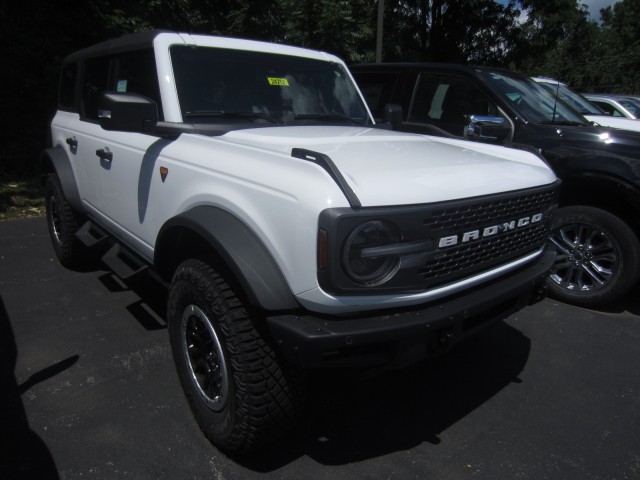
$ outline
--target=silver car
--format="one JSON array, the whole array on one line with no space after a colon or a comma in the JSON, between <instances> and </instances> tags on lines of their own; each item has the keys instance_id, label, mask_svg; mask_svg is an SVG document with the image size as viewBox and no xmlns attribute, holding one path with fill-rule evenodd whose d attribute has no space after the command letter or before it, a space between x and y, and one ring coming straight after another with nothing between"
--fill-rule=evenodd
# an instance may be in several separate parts
<instances>
[{"instance_id":1,"label":"silver car","mask_svg":"<svg viewBox=\"0 0 640 480\"><path fill-rule=\"evenodd\" d=\"M611 116L628 118L633 119L640 119L640 102L624 96L597 94L584 94L585 97L604 111Z\"/></svg>"}]
</instances>

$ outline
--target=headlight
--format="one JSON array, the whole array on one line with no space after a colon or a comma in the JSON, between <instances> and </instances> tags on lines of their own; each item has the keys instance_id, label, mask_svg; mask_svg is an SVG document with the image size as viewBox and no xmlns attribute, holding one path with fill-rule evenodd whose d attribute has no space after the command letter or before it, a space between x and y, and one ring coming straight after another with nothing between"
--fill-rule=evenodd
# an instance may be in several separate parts
<instances>
[{"instance_id":1,"label":"headlight","mask_svg":"<svg viewBox=\"0 0 640 480\"><path fill-rule=\"evenodd\" d=\"M345 244L343 254L343 264L346 272L354 281L367 286L378 286L390 280L398 270L400 263L399 256L395 248L400 241L400 236L394 225L385 221L373 220L358 226L349 236Z\"/></svg>"}]
</instances>

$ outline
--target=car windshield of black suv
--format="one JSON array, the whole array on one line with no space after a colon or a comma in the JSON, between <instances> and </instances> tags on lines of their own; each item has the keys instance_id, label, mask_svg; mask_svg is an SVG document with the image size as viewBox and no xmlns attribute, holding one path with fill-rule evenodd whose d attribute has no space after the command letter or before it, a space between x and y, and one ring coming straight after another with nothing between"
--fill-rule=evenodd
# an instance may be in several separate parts
<instances>
[{"instance_id":1,"label":"car windshield of black suv","mask_svg":"<svg viewBox=\"0 0 640 480\"><path fill-rule=\"evenodd\" d=\"M583 115L607 115L595 105L590 102L585 98L573 91L565 85L559 84L541 83L539 84L549 91L552 95L556 95L567 103L572 107Z\"/></svg>"},{"instance_id":2,"label":"car windshield of black suv","mask_svg":"<svg viewBox=\"0 0 640 480\"><path fill-rule=\"evenodd\" d=\"M542 124L569 125L591 125L583 116L550 93L544 88L532 80L493 71L478 71L480 75L493 91L505 98L515 111L527 122Z\"/></svg>"},{"instance_id":3,"label":"car windshield of black suv","mask_svg":"<svg viewBox=\"0 0 640 480\"><path fill-rule=\"evenodd\" d=\"M286 55L261 52L205 47L175 46L171 48L171 56L181 110L184 121L194 123L233 122L253 122L269 124L318 123L367 124L369 116L364 104L343 66L336 63Z\"/></svg>"}]
</instances>

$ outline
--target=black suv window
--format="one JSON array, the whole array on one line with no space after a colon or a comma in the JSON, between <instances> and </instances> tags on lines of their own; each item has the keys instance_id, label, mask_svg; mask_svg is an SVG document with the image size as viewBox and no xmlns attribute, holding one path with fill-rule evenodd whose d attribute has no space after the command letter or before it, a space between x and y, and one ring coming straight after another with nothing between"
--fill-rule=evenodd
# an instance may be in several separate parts
<instances>
[{"instance_id":1,"label":"black suv window","mask_svg":"<svg viewBox=\"0 0 640 480\"><path fill-rule=\"evenodd\" d=\"M388 103L390 98L394 98L393 94L399 77L398 73L388 72L364 72L355 74L358 84L360 85L361 91L376 121L380 121L383 116L383 106Z\"/></svg>"},{"instance_id":2,"label":"black suv window","mask_svg":"<svg viewBox=\"0 0 640 480\"><path fill-rule=\"evenodd\" d=\"M415 123L428 123L433 124L455 135L461 136L465 126L468 122L468 117L472 115L480 115L501 116L496 105L487 98L480 90L463 78L453 75L424 73L420 75L408 113L408 121Z\"/></svg>"},{"instance_id":3,"label":"black suv window","mask_svg":"<svg viewBox=\"0 0 640 480\"><path fill-rule=\"evenodd\" d=\"M83 89L82 87L81 114L83 118L91 120L98 120L98 100L101 92L108 90L109 80L110 59L106 57L90 59L85 61Z\"/></svg>"},{"instance_id":4,"label":"black suv window","mask_svg":"<svg viewBox=\"0 0 640 480\"><path fill-rule=\"evenodd\" d=\"M161 101L157 76L155 58L152 49L147 50L128 52L117 56L115 64L115 84L112 89L118 92L126 92L139 94L147 97L154 101L158 104L158 114L162 115Z\"/></svg>"},{"instance_id":5,"label":"black suv window","mask_svg":"<svg viewBox=\"0 0 640 480\"><path fill-rule=\"evenodd\" d=\"M526 79L507 71L477 70L478 75L489 89L504 100L524 121L533 123L548 124L589 125L588 121L579 113L560 99L556 100L555 95L550 95L542 86L530 79Z\"/></svg>"}]
</instances>

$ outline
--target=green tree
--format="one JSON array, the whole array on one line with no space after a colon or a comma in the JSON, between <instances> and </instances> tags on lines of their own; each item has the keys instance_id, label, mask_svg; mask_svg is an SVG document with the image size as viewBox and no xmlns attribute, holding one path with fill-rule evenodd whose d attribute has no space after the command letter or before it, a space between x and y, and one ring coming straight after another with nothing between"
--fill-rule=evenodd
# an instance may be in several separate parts
<instances>
[{"instance_id":1,"label":"green tree","mask_svg":"<svg viewBox=\"0 0 640 480\"><path fill-rule=\"evenodd\" d=\"M501 64L505 62L518 30L516 19L519 13L513 0L504 6L492 0L386 0L385 5L385 45L383 57L384 61L399 60L411 61L411 60L468 63Z\"/></svg>"},{"instance_id":2,"label":"green tree","mask_svg":"<svg viewBox=\"0 0 640 480\"><path fill-rule=\"evenodd\" d=\"M517 69L532 72L546 69L553 58L559 56L559 51L564 47L563 42L573 39L580 39L579 35L571 36L575 32L581 32L585 22L588 22L588 12L584 5L580 5L574 0L520 0L520 4L526 14L527 20L521 25L520 36L513 51L512 66Z\"/></svg>"},{"instance_id":3,"label":"green tree","mask_svg":"<svg viewBox=\"0 0 640 480\"><path fill-rule=\"evenodd\" d=\"M593 80L591 87L596 91L606 91L616 93L640 94L640 0L624 0L601 10L602 26L602 53L598 60L598 74Z\"/></svg>"},{"instance_id":4,"label":"green tree","mask_svg":"<svg viewBox=\"0 0 640 480\"><path fill-rule=\"evenodd\" d=\"M354 62L372 59L375 46L375 22L376 2L369 0L278 0L282 17L281 32L274 40L289 44L326 51L337 55L347 61Z\"/></svg>"}]
</instances>

